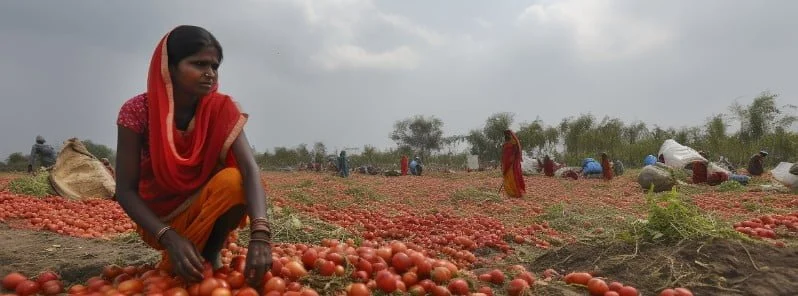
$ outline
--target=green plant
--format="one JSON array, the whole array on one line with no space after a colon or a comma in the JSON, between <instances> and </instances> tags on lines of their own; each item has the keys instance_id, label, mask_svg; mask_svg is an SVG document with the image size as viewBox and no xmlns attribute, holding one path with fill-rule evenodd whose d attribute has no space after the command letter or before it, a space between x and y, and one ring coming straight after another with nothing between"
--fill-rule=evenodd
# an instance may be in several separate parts
<instances>
[{"instance_id":1,"label":"green plant","mask_svg":"<svg viewBox=\"0 0 798 296\"><path fill-rule=\"evenodd\" d=\"M9 190L14 193L19 194L42 197L54 194L48 178L49 178L49 173L45 172L40 172L33 176L27 176L18 178L11 181L8 186Z\"/></svg>"},{"instance_id":2,"label":"green plant","mask_svg":"<svg viewBox=\"0 0 798 296\"><path fill-rule=\"evenodd\" d=\"M658 194L649 193L646 197L647 219L643 220L638 220L633 223L633 228L636 234L641 235L646 239L654 241L662 240L667 241L677 241L683 239L701 237L726 236L733 235L729 227L725 227L716 220L702 215L698 207L691 203L687 198L676 191L676 190Z\"/></svg>"}]
</instances>

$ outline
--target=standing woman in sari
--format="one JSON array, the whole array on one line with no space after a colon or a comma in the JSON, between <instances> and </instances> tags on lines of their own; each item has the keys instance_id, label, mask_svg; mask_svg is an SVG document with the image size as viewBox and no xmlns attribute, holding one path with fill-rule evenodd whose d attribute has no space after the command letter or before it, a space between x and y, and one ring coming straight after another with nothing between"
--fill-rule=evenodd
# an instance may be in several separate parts
<instances>
[{"instance_id":1,"label":"standing woman in sari","mask_svg":"<svg viewBox=\"0 0 798 296\"><path fill-rule=\"evenodd\" d=\"M251 232L244 274L250 286L258 289L266 271L272 264L269 221L267 215L267 200L261 182L259 171L243 128L248 116L240 111L236 103L228 96L218 92L218 69L223 57L221 44L205 29L193 26L178 26L162 38L155 49L150 63L147 91L130 99L121 106L118 118L117 199L124 210L137 225L137 230L144 242L155 249L162 250L162 261L157 265L160 269L174 272L188 282L202 281L203 260L216 268L221 267L220 251L230 232L245 223L248 213Z\"/></svg>"},{"instance_id":2,"label":"standing woman in sari","mask_svg":"<svg viewBox=\"0 0 798 296\"><path fill-rule=\"evenodd\" d=\"M525 182L523 178L521 166L522 156L522 151L520 142L514 133L510 130L505 130L504 134L505 142L503 146L502 159L501 163L504 181L503 186L508 196L513 197L522 197L525 193Z\"/></svg>"},{"instance_id":3,"label":"standing woman in sari","mask_svg":"<svg viewBox=\"0 0 798 296\"><path fill-rule=\"evenodd\" d=\"M402 176L406 176L408 172L409 164L409 160L407 156L406 155L402 155L400 163L401 173Z\"/></svg>"},{"instance_id":4,"label":"standing woman in sari","mask_svg":"<svg viewBox=\"0 0 798 296\"><path fill-rule=\"evenodd\" d=\"M612 163L607 153L602 151L601 156L602 178L607 181L608 181L612 180L614 176L613 172Z\"/></svg>"}]
</instances>

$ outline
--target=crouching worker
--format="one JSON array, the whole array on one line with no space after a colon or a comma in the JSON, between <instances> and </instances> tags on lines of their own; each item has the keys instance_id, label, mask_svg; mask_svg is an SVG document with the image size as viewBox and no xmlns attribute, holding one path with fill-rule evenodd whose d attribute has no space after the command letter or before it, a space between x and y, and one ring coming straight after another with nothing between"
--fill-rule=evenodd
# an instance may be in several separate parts
<instances>
[{"instance_id":1,"label":"crouching worker","mask_svg":"<svg viewBox=\"0 0 798 296\"><path fill-rule=\"evenodd\" d=\"M163 259L158 265L161 270L172 271L190 283L202 280L203 261L211 263L216 268L222 267L220 252L229 233L245 223L247 213L251 220L251 238L249 242L244 274L250 286L257 289L272 263L266 196L260 180L259 170L246 137L242 130L247 119L230 97L218 92L218 68L222 59L222 48L217 40L203 28L191 26L179 26L164 36L157 45L150 64L147 91L130 99L121 107L118 118L117 199L124 210L138 226L137 231L147 245L162 251Z\"/></svg>"}]
</instances>

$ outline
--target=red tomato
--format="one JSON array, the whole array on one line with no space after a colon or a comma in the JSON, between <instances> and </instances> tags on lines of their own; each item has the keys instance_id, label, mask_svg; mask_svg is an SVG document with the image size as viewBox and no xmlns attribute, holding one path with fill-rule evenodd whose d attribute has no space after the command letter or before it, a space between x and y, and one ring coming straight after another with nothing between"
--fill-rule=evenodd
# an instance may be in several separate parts
<instances>
[{"instance_id":1,"label":"red tomato","mask_svg":"<svg viewBox=\"0 0 798 296\"><path fill-rule=\"evenodd\" d=\"M15 290L16 293L20 296L34 295L38 293L40 289L40 288L39 284L34 281L30 280L24 280L18 284Z\"/></svg>"},{"instance_id":2,"label":"red tomato","mask_svg":"<svg viewBox=\"0 0 798 296\"><path fill-rule=\"evenodd\" d=\"M598 296L602 296L607 292L609 291L609 288L605 281L602 280L597 278L591 278L587 283L588 291L589 291L591 295Z\"/></svg>"},{"instance_id":3,"label":"red tomato","mask_svg":"<svg viewBox=\"0 0 798 296\"><path fill-rule=\"evenodd\" d=\"M241 289L234 295L237 296L258 296L258 294L256 290L252 288L248 287L246 287Z\"/></svg>"},{"instance_id":4,"label":"red tomato","mask_svg":"<svg viewBox=\"0 0 798 296\"><path fill-rule=\"evenodd\" d=\"M42 273L37 277L36 282L40 285L41 285L52 280L59 280L60 278L57 274L51 271L46 271Z\"/></svg>"},{"instance_id":5,"label":"red tomato","mask_svg":"<svg viewBox=\"0 0 798 296\"><path fill-rule=\"evenodd\" d=\"M451 281L448 286L448 290L454 295L468 295L469 291L468 283L464 280L460 279L456 279L452 281Z\"/></svg>"},{"instance_id":6,"label":"red tomato","mask_svg":"<svg viewBox=\"0 0 798 296\"><path fill-rule=\"evenodd\" d=\"M347 293L348 296L369 296L371 295L371 291L367 288L365 284L359 283L354 283L349 285L346 289Z\"/></svg>"},{"instance_id":7,"label":"red tomato","mask_svg":"<svg viewBox=\"0 0 798 296\"><path fill-rule=\"evenodd\" d=\"M17 272L13 272L8 274L3 278L2 283L3 288L7 290L11 291L15 290L19 283L20 283L27 280L27 277Z\"/></svg>"}]
</instances>

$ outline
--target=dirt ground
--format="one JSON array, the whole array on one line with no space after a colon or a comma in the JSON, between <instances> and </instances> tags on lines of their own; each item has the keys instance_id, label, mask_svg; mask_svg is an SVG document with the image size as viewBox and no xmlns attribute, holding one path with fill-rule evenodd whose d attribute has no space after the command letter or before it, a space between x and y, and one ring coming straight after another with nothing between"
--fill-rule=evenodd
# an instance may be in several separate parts
<instances>
[{"instance_id":1,"label":"dirt ground","mask_svg":"<svg viewBox=\"0 0 798 296\"><path fill-rule=\"evenodd\" d=\"M615 281L634 286L645 295L657 295L662 289L670 287L687 287L696 295L798 295L798 248L778 248L765 244L716 239L709 241L686 241L673 245L638 245L618 242L588 243L572 244L545 254L531 264L532 270L541 271L550 268L563 272L580 271L595 271L595 276L607 277L608 282Z\"/></svg>"},{"instance_id":2,"label":"dirt ground","mask_svg":"<svg viewBox=\"0 0 798 296\"><path fill-rule=\"evenodd\" d=\"M103 267L110 264L117 264L121 266L154 263L160 258L160 254L141 243L136 236L121 237L111 240L92 240L70 237L47 232L12 229L6 225L0 223L0 275L15 271L20 272L29 277L33 277L46 270L55 270L61 275L67 286L73 283L82 282L93 276L98 276Z\"/></svg>"}]
</instances>

